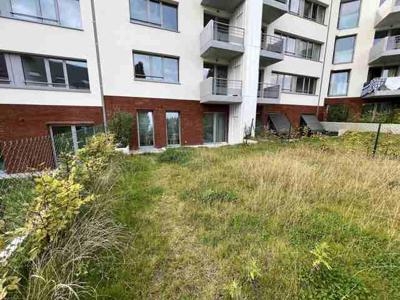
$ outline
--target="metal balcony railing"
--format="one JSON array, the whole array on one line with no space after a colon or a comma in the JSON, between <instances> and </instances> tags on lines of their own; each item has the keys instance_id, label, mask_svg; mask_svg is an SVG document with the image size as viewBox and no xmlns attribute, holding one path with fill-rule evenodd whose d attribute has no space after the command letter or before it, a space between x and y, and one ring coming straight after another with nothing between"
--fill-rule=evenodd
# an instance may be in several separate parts
<instances>
[{"instance_id":1,"label":"metal balcony railing","mask_svg":"<svg viewBox=\"0 0 400 300\"><path fill-rule=\"evenodd\" d=\"M215 78L211 77L204 80L201 84L201 97L205 97L213 95L214 96L220 96L241 97L242 95L242 81L236 80L231 80L220 78Z\"/></svg>"},{"instance_id":2,"label":"metal balcony railing","mask_svg":"<svg viewBox=\"0 0 400 300\"><path fill-rule=\"evenodd\" d=\"M244 45L244 38L245 30L242 28L223 23L218 22L211 20L204 29L201 34L201 44L204 45L212 40L234 44Z\"/></svg>"},{"instance_id":3,"label":"metal balcony railing","mask_svg":"<svg viewBox=\"0 0 400 300\"><path fill-rule=\"evenodd\" d=\"M282 38L269 35L265 34L263 34L262 37L261 49L264 50L265 50L278 53L283 53L284 40Z\"/></svg>"},{"instance_id":4,"label":"metal balcony railing","mask_svg":"<svg viewBox=\"0 0 400 300\"><path fill-rule=\"evenodd\" d=\"M258 98L265 99L279 99L280 97L280 85L267 83L259 83L258 94Z\"/></svg>"},{"instance_id":5,"label":"metal balcony railing","mask_svg":"<svg viewBox=\"0 0 400 300\"><path fill-rule=\"evenodd\" d=\"M388 39L387 44L386 50L396 50L400 49L400 35L396 35L398 36L391 36L386 39Z\"/></svg>"}]
</instances>

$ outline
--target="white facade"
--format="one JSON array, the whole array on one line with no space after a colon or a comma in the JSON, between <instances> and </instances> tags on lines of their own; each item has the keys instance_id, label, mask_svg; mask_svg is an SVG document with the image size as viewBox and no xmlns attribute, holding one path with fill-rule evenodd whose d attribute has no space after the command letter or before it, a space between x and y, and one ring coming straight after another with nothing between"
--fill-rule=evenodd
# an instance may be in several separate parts
<instances>
[{"instance_id":1,"label":"white facade","mask_svg":"<svg viewBox=\"0 0 400 300\"><path fill-rule=\"evenodd\" d=\"M81 29L72 29L54 25L50 25L39 23L32 21L18 20L8 17L0 17L0 30L1 34L0 43L0 52L28 54L51 57L71 59L86 60L88 67L90 86L90 91L57 90L34 87L25 87L21 88L17 87L2 85L0 87L0 104L52 105L89 106L102 106L101 96L100 98L99 80L93 31L92 18L92 13L90 1L80 1L80 7L82 24ZM14 70L9 70L10 74Z\"/></svg>"},{"instance_id":2,"label":"white facade","mask_svg":"<svg viewBox=\"0 0 400 300\"><path fill-rule=\"evenodd\" d=\"M178 24L177 31L159 28L142 21L140 25L131 18L132 9L130 0L114 1L95 1L95 11L99 45L99 56L102 74L104 95L110 96L202 101L201 88L204 77L204 63L222 64L227 66L228 72L226 80L240 82L240 92L233 91L235 101L215 95L214 100L208 99L205 104L219 103L218 96L229 109L228 143L242 143L245 130L255 125L258 104L322 107L326 98L330 97L329 89L331 71L351 70L347 93L333 98L355 98L360 97L363 84L368 80L369 58L374 39L376 23L387 24L387 15L396 20L397 7L393 0L388 0L380 7L380 0L362 0L358 26L343 30L337 29L341 0L312 0L307 2L319 7L315 12L319 21L307 19L304 15L304 1L260 0L235 0L238 4L233 10L226 3L226 10L220 8L227 1L209 0L166 0L165 4L178 6ZM0 104L91 106L103 106L101 93L92 16L91 0L80 0L81 28L75 29L29 20L17 20L13 14L4 13L4 0L0 0L0 7L3 11L0 20L0 52L28 54L59 58L86 60L91 90L78 90L0 85ZM133 52L153 54L179 59L179 80L175 82L160 82L135 79ZM213 49L213 54L203 55L201 36L204 29L205 12L229 21L228 37L234 30L243 29L243 41L235 44L230 41ZM259 66L262 46L262 32L270 36L287 36L313 45L318 54L310 53L310 57L302 57L298 52L289 54L285 45L282 59L276 59L273 52L271 62L265 67ZM336 37L356 35L356 42L352 61L344 64L333 64ZM287 75L290 79L278 97L259 100L259 83L275 84L276 74ZM293 8L298 1L300 15L293 14ZM298 84L303 80L305 89L299 91ZM259 79L259 69L263 69L263 78ZM235 55L235 47L244 48ZM224 54L231 53L232 57Z\"/></svg>"}]
</instances>

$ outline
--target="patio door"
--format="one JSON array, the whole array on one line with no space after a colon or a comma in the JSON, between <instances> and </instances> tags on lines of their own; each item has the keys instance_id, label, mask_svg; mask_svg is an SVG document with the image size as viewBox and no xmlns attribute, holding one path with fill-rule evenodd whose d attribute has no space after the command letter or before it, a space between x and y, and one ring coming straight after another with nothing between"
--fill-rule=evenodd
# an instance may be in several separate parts
<instances>
[{"instance_id":1,"label":"patio door","mask_svg":"<svg viewBox=\"0 0 400 300\"><path fill-rule=\"evenodd\" d=\"M140 148L153 147L154 147L154 125L153 112L151 111L138 111L138 128L139 146Z\"/></svg>"},{"instance_id":2,"label":"patio door","mask_svg":"<svg viewBox=\"0 0 400 300\"><path fill-rule=\"evenodd\" d=\"M217 113L205 113L203 119L204 142L204 143L209 144L226 142L227 130L226 113L215 112Z\"/></svg>"}]
</instances>

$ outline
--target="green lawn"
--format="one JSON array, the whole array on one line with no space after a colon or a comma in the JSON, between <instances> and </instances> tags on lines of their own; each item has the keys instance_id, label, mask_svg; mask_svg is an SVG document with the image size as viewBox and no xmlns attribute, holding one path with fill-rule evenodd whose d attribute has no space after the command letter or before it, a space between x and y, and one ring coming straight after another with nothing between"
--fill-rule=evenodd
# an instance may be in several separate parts
<instances>
[{"instance_id":1,"label":"green lawn","mask_svg":"<svg viewBox=\"0 0 400 300\"><path fill-rule=\"evenodd\" d=\"M126 228L128 235L126 245L114 259L106 261L101 265L91 266L87 280L96 287L100 299L361 299L400 299L400 161L369 157L365 149L355 150L338 138L310 139L299 142L288 143L273 141L250 146L240 146L211 149L172 150L160 155L146 155L129 158L124 165L115 193L119 196L114 209L115 216Z\"/></svg>"}]
</instances>

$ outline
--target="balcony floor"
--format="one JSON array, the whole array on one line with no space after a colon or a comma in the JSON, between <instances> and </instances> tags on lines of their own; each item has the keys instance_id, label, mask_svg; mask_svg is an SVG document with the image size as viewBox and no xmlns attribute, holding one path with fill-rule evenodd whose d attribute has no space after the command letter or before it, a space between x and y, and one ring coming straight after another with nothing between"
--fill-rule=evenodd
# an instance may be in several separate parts
<instances>
[{"instance_id":1,"label":"balcony floor","mask_svg":"<svg viewBox=\"0 0 400 300\"><path fill-rule=\"evenodd\" d=\"M235 10L243 0L202 0L201 5L211 7L222 10L231 12Z\"/></svg>"},{"instance_id":2,"label":"balcony floor","mask_svg":"<svg viewBox=\"0 0 400 300\"><path fill-rule=\"evenodd\" d=\"M397 8L393 10L393 11L383 18L378 20L378 21L375 26L375 28L389 27L400 23L400 8Z\"/></svg>"},{"instance_id":3,"label":"balcony floor","mask_svg":"<svg viewBox=\"0 0 400 300\"><path fill-rule=\"evenodd\" d=\"M371 65L393 64L399 64L400 62L400 49L395 49L397 50L387 50L374 57L371 57L369 63Z\"/></svg>"},{"instance_id":4,"label":"balcony floor","mask_svg":"<svg viewBox=\"0 0 400 300\"><path fill-rule=\"evenodd\" d=\"M264 5L263 8L263 21L268 24L272 23L274 21L283 15L288 12L288 5L287 3L285 4L276 0L263 0Z\"/></svg>"},{"instance_id":5,"label":"balcony floor","mask_svg":"<svg viewBox=\"0 0 400 300\"><path fill-rule=\"evenodd\" d=\"M225 42L217 41L213 40L208 43L202 50L201 48L201 57L204 58L210 59L221 58L228 60L230 60L243 54L244 52L244 46Z\"/></svg>"},{"instance_id":6,"label":"balcony floor","mask_svg":"<svg viewBox=\"0 0 400 300\"><path fill-rule=\"evenodd\" d=\"M284 54L270 51L262 49L260 53L260 67L266 67L279 62L283 60L284 58Z\"/></svg>"},{"instance_id":7,"label":"balcony floor","mask_svg":"<svg viewBox=\"0 0 400 300\"><path fill-rule=\"evenodd\" d=\"M214 95L210 95L201 98L200 103L205 104L238 104L242 103L242 97L238 96L234 96Z\"/></svg>"}]
</instances>

